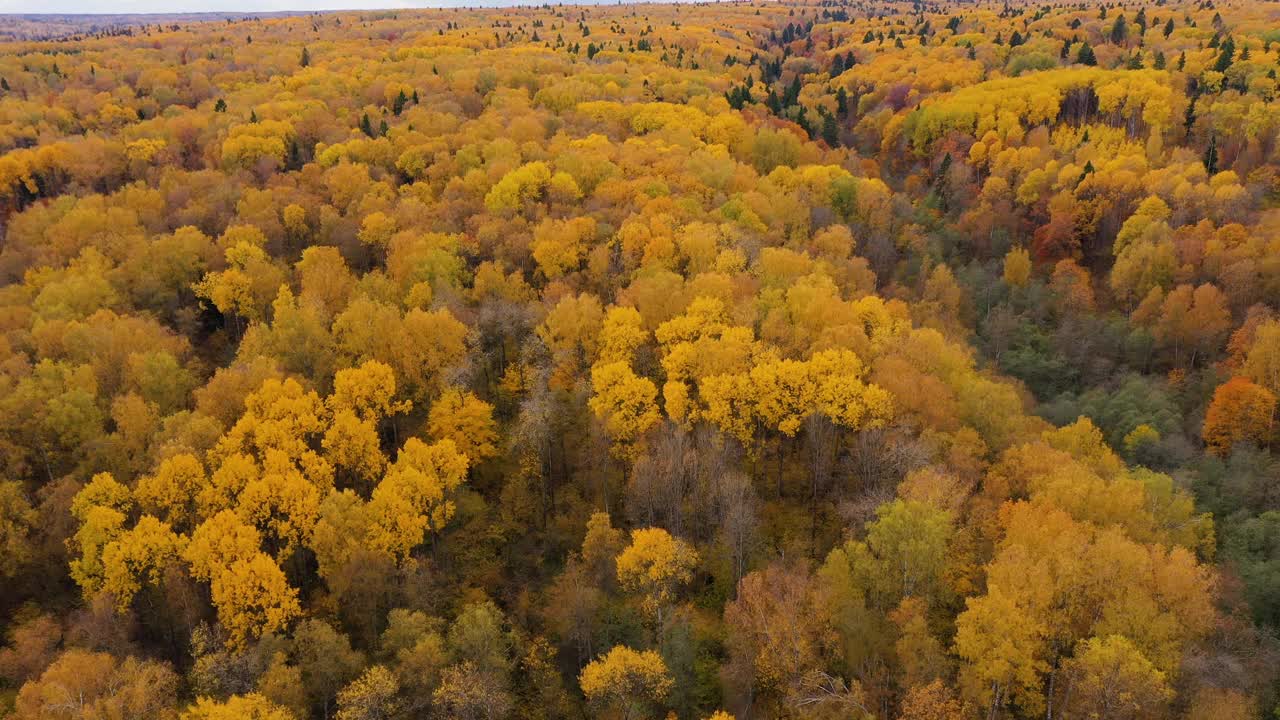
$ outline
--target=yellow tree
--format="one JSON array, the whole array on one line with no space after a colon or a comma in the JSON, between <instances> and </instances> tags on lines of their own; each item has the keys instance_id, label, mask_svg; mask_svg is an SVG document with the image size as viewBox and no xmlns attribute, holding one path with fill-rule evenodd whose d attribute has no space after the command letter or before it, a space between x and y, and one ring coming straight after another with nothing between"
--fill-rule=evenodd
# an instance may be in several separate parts
<instances>
[{"instance_id":1,"label":"yellow tree","mask_svg":"<svg viewBox=\"0 0 1280 720\"><path fill-rule=\"evenodd\" d=\"M1030 256L1026 250L1020 247L1012 249L1005 255L1003 269L1003 281L1011 287L1023 287L1029 282L1032 266Z\"/></svg>"},{"instance_id":2,"label":"yellow tree","mask_svg":"<svg viewBox=\"0 0 1280 720\"><path fill-rule=\"evenodd\" d=\"M1123 635L1159 672L1175 673L1188 646L1206 636L1215 620L1213 575L1184 547L1140 544L1127 536L1125 528L1111 523L1100 527L1076 519L1044 498L1005 504L998 515L1002 536L993 559L986 567L988 595L968 599L966 609L956 620L956 651L965 663L961 674L967 696L976 704L1000 709L1011 700L1028 712L1043 712L1047 699L1043 694L1048 678L1042 677L1079 643L1093 636ZM1091 503L1106 503L1105 494L1090 489Z\"/></svg>"},{"instance_id":3,"label":"yellow tree","mask_svg":"<svg viewBox=\"0 0 1280 720\"><path fill-rule=\"evenodd\" d=\"M469 392L453 389L444 392L431 407L427 422L427 433L433 441L451 440L459 451L469 459L469 465L473 466L497 454L498 437L493 416L493 406Z\"/></svg>"},{"instance_id":4,"label":"yellow tree","mask_svg":"<svg viewBox=\"0 0 1280 720\"><path fill-rule=\"evenodd\" d=\"M751 370L749 376L756 400L756 414L771 428L788 437L793 437L803 424L804 419L815 407L817 399L817 387L808 363L794 360L770 360L756 365Z\"/></svg>"},{"instance_id":5,"label":"yellow tree","mask_svg":"<svg viewBox=\"0 0 1280 720\"><path fill-rule=\"evenodd\" d=\"M253 242L242 240L224 250L227 269L208 273L194 288L197 295L208 300L223 314L243 318L251 322L265 319L273 301L285 277L284 271L272 262L270 257L261 246Z\"/></svg>"},{"instance_id":6,"label":"yellow tree","mask_svg":"<svg viewBox=\"0 0 1280 720\"><path fill-rule=\"evenodd\" d=\"M407 412L413 407L411 401L395 401L397 386L394 372L391 366L377 360L368 360L357 366L340 370L334 375L333 390L324 403L331 412L349 411L360 419L377 421L392 415Z\"/></svg>"},{"instance_id":7,"label":"yellow tree","mask_svg":"<svg viewBox=\"0 0 1280 720\"><path fill-rule=\"evenodd\" d=\"M81 588L86 597L91 597L101 591L105 570L102 556L105 548L125 531L126 516L116 509L105 506L94 505L77 512L80 525L70 543L79 554L70 563L70 575Z\"/></svg>"},{"instance_id":8,"label":"yellow tree","mask_svg":"<svg viewBox=\"0 0 1280 720\"><path fill-rule=\"evenodd\" d=\"M446 370L462 361L466 354L465 340L468 329L447 308L430 311L414 308L405 313L402 325L402 336L395 340L396 344L394 365L399 373L405 378L410 396L420 401L436 393L441 385Z\"/></svg>"},{"instance_id":9,"label":"yellow tree","mask_svg":"<svg viewBox=\"0 0 1280 720\"><path fill-rule=\"evenodd\" d=\"M1064 696L1068 699L1060 709L1060 717L1068 720L1109 717L1126 718L1133 720L1157 720L1166 716L1165 709L1174 694L1163 674L1125 636L1092 637L1078 646L1073 657L1063 664L1063 676L1068 688Z\"/></svg>"},{"instance_id":10,"label":"yellow tree","mask_svg":"<svg viewBox=\"0 0 1280 720\"><path fill-rule=\"evenodd\" d=\"M201 490L197 497L201 517L210 517L222 510L234 508L240 493L248 483L260 475L260 468L253 457L243 452L235 452L224 457L210 476L209 481Z\"/></svg>"},{"instance_id":11,"label":"yellow tree","mask_svg":"<svg viewBox=\"0 0 1280 720\"><path fill-rule=\"evenodd\" d=\"M234 695L221 702L207 697L201 697L190 707L181 714L180 720L296 720L290 711L273 703L262 695L255 693L244 695Z\"/></svg>"},{"instance_id":12,"label":"yellow tree","mask_svg":"<svg viewBox=\"0 0 1280 720\"><path fill-rule=\"evenodd\" d=\"M381 450L381 441L373 420L362 419L349 409L335 412L321 442L328 460L344 475L357 481L358 485L367 489L382 472L387 461Z\"/></svg>"},{"instance_id":13,"label":"yellow tree","mask_svg":"<svg viewBox=\"0 0 1280 720\"><path fill-rule=\"evenodd\" d=\"M508 212L520 209L527 203L540 199L552 179L552 174L546 163L539 161L526 164L509 172L493 185L484 198L485 205L491 212Z\"/></svg>"},{"instance_id":14,"label":"yellow tree","mask_svg":"<svg viewBox=\"0 0 1280 720\"><path fill-rule=\"evenodd\" d=\"M345 306L355 285L356 281L337 247L312 246L303 250L301 258L294 266L302 301L322 309L326 317L332 318ZM290 227L288 214L290 207L285 207L286 228ZM291 233L302 232L290 228Z\"/></svg>"},{"instance_id":15,"label":"yellow tree","mask_svg":"<svg viewBox=\"0 0 1280 720\"><path fill-rule=\"evenodd\" d=\"M223 510L202 523L196 528L183 552L183 556L190 566L192 578L207 582L239 560L252 558L260 551L261 536L257 529L243 522L233 511Z\"/></svg>"},{"instance_id":16,"label":"yellow tree","mask_svg":"<svg viewBox=\"0 0 1280 720\"><path fill-rule=\"evenodd\" d=\"M593 394L588 404L590 408L603 423L606 431L614 443L611 449L616 457L626 460L633 459L638 452L638 444L643 435L661 419L656 404L657 389L651 380L636 375L628 363L620 361L594 365L591 372Z\"/></svg>"},{"instance_id":17,"label":"yellow tree","mask_svg":"<svg viewBox=\"0 0 1280 720\"><path fill-rule=\"evenodd\" d=\"M103 579L102 590L111 594L122 611L128 608L136 594L145 586L158 586L162 580L164 572L170 564L179 560L186 541L185 537L177 535L167 524L149 515L143 515L134 527L122 533L102 549Z\"/></svg>"},{"instance_id":18,"label":"yellow tree","mask_svg":"<svg viewBox=\"0 0 1280 720\"><path fill-rule=\"evenodd\" d=\"M1264 322L1257 328L1242 367L1243 374L1251 380L1274 394L1280 391L1280 322L1272 320Z\"/></svg>"},{"instance_id":19,"label":"yellow tree","mask_svg":"<svg viewBox=\"0 0 1280 720\"><path fill-rule=\"evenodd\" d=\"M338 711L334 720L382 720L397 716L400 704L397 697L400 687L395 675L383 665L374 665L340 691L337 697Z\"/></svg>"},{"instance_id":20,"label":"yellow tree","mask_svg":"<svg viewBox=\"0 0 1280 720\"><path fill-rule=\"evenodd\" d=\"M554 280L577 269L586 251L586 247L594 237L596 232L596 221L586 216L567 220L548 219L541 222L534 230L533 242L531 248L533 257L539 268L548 279Z\"/></svg>"},{"instance_id":21,"label":"yellow tree","mask_svg":"<svg viewBox=\"0 0 1280 720\"><path fill-rule=\"evenodd\" d=\"M187 528L199 519L197 496L207 483L204 467L193 454L183 453L169 457L162 461L153 474L139 479L134 494L143 510L157 515L176 527Z\"/></svg>"},{"instance_id":22,"label":"yellow tree","mask_svg":"<svg viewBox=\"0 0 1280 720\"><path fill-rule=\"evenodd\" d=\"M308 544L319 514L319 508L323 492L277 450L267 453L267 462L260 476L249 481L239 493L235 510L242 520L258 529L274 556L281 559L287 558L297 549Z\"/></svg>"},{"instance_id":23,"label":"yellow tree","mask_svg":"<svg viewBox=\"0 0 1280 720\"><path fill-rule=\"evenodd\" d=\"M243 649L248 642L265 634L283 630L302 612L297 599L297 590L291 587L276 561L264 553L258 552L249 557L236 560L214 577L211 586L211 595L220 623L228 630L231 646Z\"/></svg>"},{"instance_id":24,"label":"yellow tree","mask_svg":"<svg viewBox=\"0 0 1280 720\"><path fill-rule=\"evenodd\" d=\"M358 236L362 243L377 247L386 247L396 229L395 219L382 212L373 212L363 218Z\"/></svg>"},{"instance_id":25,"label":"yellow tree","mask_svg":"<svg viewBox=\"0 0 1280 720\"><path fill-rule=\"evenodd\" d=\"M312 535L310 547L315 554L320 576L326 579L332 578L355 556L366 548L368 525L367 503L350 488L329 493L321 504L320 515Z\"/></svg>"},{"instance_id":26,"label":"yellow tree","mask_svg":"<svg viewBox=\"0 0 1280 720\"><path fill-rule=\"evenodd\" d=\"M688 544L660 528L644 528L632 531L630 544L617 556L616 565L619 584L626 591L640 595L643 609L656 618L658 629L662 628L665 608L673 601L680 587L690 581L699 559L695 550Z\"/></svg>"},{"instance_id":27,"label":"yellow tree","mask_svg":"<svg viewBox=\"0 0 1280 720\"><path fill-rule=\"evenodd\" d=\"M606 312L599 335L597 363L625 362L629 365L634 361L634 352L648 340L648 332L644 329L642 316L635 308L627 306L613 306Z\"/></svg>"},{"instance_id":28,"label":"yellow tree","mask_svg":"<svg viewBox=\"0 0 1280 720\"><path fill-rule=\"evenodd\" d=\"M455 512L454 494L465 480L468 467L468 459L459 452L451 440L442 440L430 445L412 437L406 443L380 483L375 489L367 508L369 515L369 546L400 561L406 559L414 548L421 544L429 531L433 536L443 529Z\"/></svg>"},{"instance_id":29,"label":"yellow tree","mask_svg":"<svg viewBox=\"0 0 1280 720\"><path fill-rule=\"evenodd\" d=\"M388 416L408 411L412 406L411 401L394 401L396 390L395 374L390 366L376 360L369 360L357 367L342 369L335 374L333 391L325 401L325 405L332 415L332 420L322 439L322 445L332 463L366 488L371 487L386 465L386 458L382 452L378 424Z\"/></svg>"},{"instance_id":30,"label":"yellow tree","mask_svg":"<svg viewBox=\"0 0 1280 720\"><path fill-rule=\"evenodd\" d=\"M966 610L958 617L955 643L957 654L968 663L961 677L968 695L981 705L990 708L993 716L1014 700L1029 712L1036 712L1044 706L1040 694L1041 674L1049 668L1042 658L1046 627L1025 612L997 586L990 586L986 595L966 600Z\"/></svg>"},{"instance_id":31,"label":"yellow tree","mask_svg":"<svg viewBox=\"0 0 1280 720\"><path fill-rule=\"evenodd\" d=\"M96 507L106 507L122 513L128 513L133 505L132 493L128 487L118 482L111 473L96 473L89 481L72 499L71 512L76 519L84 522L90 510Z\"/></svg>"},{"instance_id":32,"label":"yellow tree","mask_svg":"<svg viewBox=\"0 0 1280 720\"><path fill-rule=\"evenodd\" d=\"M588 701L601 712L613 712L622 720L638 720L652 716L655 707L664 701L675 686L666 665L659 654L651 650L639 652L624 646L616 646L606 654L588 664L579 675L579 684Z\"/></svg>"},{"instance_id":33,"label":"yellow tree","mask_svg":"<svg viewBox=\"0 0 1280 720\"><path fill-rule=\"evenodd\" d=\"M235 455L242 454L255 458L265 473L285 471L290 465L303 475L305 481L320 489L332 487L333 467L310 447L326 428L327 414L323 403L315 392L305 390L300 383L291 378L283 379L269 378L254 392L245 398L245 411L235 423L219 441L210 455L220 465Z\"/></svg>"},{"instance_id":34,"label":"yellow tree","mask_svg":"<svg viewBox=\"0 0 1280 720\"><path fill-rule=\"evenodd\" d=\"M851 351L842 349L832 349L815 353L808 362L816 387L816 400L817 409L837 424L852 430L882 426L891 419L893 410L892 395L878 385L864 382L865 368L858 356Z\"/></svg>"},{"instance_id":35,"label":"yellow tree","mask_svg":"<svg viewBox=\"0 0 1280 720\"><path fill-rule=\"evenodd\" d=\"M737 377L750 371L752 358L756 350L754 333L749 327L731 326L724 301L718 298L698 296L689 303L684 313L658 325L655 335L662 353L661 363L666 376L663 391L666 412L673 421L684 423L696 421L712 402L704 393L709 382L718 402L723 402L736 381L714 381L713 377ZM721 419L713 422L724 429L729 418L720 414L723 406L714 412ZM751 414L747 412L745 424L751 425Z\"/></svg>"},{"instance_id":36,"label":"yellow tree","mask_svg":"<svg viewBox=\"0 0 1280 720\"><path fill-rule=\"evenodd\" d=\"M748 445L756 432L757 424L755 389L747 372L707 376L698 384L698 393L705 406L701 413L704 418L722 431L732 436L744 445ZM668 413L672 412L672 393L666 395ZM667 389L672 388L673 384L668 382Z\"/></svg>"},{"instance_id":37,"label":"yellow tree","mask_svg":"<svg viewBox=\"0 0 1280 720\"><path fill-rule=\"evenodd\" d=\"M579 374L594 354L604 315L600 302L595 296L584 293L576 296L570 295L563 296L550 311L538 329L537 334L551 352L554 365L553 377L558 387L571 387L577 382Z\"/></svg>"},{"instance_id":38,"label":"yellow tree","mask_svg":"<svg viewBox=\"0 0 1280 720\"><path fill-rule=\"evenodd\" d=\"M627 540L622 530L613 527L608 512L595 512L588 520L581 550L581 558L585 567L596 583L604 586L617 580L616 559L625 546Z\"/></svg>"},{"instance_id":39,"label":"yellow tree","mask_svg":"<svg viewBox=\"0 0 1280 720\"><path fill-rule=\"evenodd\" d=\"M1197 357L1209 356L1217 351L1230 328L1231 316L1224 296L1214 285L1206 283L1194 289L1189 285L1179 285L1168 293L1163 299L1159 314L1150 330L1160 346L1173 349L1175 365L1187 353L1187 365L1194 365Z\"/></svg>"}]
</instances>

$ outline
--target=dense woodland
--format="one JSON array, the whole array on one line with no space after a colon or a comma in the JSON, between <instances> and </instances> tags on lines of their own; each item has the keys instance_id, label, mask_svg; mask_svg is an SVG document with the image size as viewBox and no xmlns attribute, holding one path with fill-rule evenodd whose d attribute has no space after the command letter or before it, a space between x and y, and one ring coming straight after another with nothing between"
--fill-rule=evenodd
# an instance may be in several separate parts
<instances>
[{"instance_id":1,"label":"dense woodland","mask_svg":"<svg viewBox=\"0 0 1280 720\"><path fill-rule=\"evenodd\" d=\"M1280 460L1272 455L1280 380L1280 3L1163 1L1144 3L773 2L345 13L146 24L0 45L0 716L91 720L711 718L1235 720L1276 717L1280 646Z\"/></svg>"},{"instance_id":2,"label":"dense woodland","mask_svg":"<svg viewBox=\"0 0 1280 720\"><path fill-rule=\"evenodd\" d=\"M253 15L210 12L206 13L187 13L103 14L0 14L0 40L36 40L67 39L87 34L109 35L113 34L130 35L136 32L147 32L142 26L147 24L169 26L205 21L279 17L296 13L253 13ZM34 11L45 10L44 6L32 6L28 9ZM104 12L115 8L103 7Z\"/></svg>"}]
</instances>

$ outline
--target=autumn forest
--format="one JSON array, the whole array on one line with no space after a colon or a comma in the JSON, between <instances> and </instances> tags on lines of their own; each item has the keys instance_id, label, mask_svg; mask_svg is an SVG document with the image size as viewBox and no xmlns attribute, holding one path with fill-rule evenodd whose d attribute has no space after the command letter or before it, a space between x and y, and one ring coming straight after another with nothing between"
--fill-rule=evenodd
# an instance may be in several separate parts
<instances>
[{"instance_id":1,"label":"autumn forest","mask_svg":"<svg viewBox=\"0 0 1280 720\"><path fill-rule=\"evenodd\" d=\"M1257 1L1046 2L751 2L358 12L13 23L0 42L0 718L77 720L1268 720L1280 716L1280 278L1280 3Z\"/></svg>"}]
</instances>

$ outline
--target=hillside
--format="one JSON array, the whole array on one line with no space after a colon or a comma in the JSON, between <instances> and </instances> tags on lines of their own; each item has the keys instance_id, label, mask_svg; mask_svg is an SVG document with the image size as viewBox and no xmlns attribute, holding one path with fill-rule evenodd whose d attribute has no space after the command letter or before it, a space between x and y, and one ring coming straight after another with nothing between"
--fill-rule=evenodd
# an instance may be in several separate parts
<instances>
[{"instance_id":1,"label":"hillside","mask_svg":"<svg viewBox=\"0 0 1280 720\"><path fill-rule=\"evenodd\" d=\"M158 18L24 18L0 45L0 717L117 720L483 719L1224 720L1275 718L1280 658L1280 466L1272 452L1280 377L1280 3L1163 0L1112 4L796 2L569 6Z\"/></svg>"}]
</instances>

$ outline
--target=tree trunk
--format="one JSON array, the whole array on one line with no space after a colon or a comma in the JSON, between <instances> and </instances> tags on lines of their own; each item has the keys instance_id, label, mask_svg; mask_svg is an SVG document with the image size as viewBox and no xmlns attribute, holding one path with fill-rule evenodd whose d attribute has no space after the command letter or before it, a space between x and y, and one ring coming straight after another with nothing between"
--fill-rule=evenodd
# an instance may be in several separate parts
<instances>
[{"instance_id":1,"label":"tree trunk","mask_svg":"<svg viewBox=\"0 0 1280 720\"><path fill-rule=\"evenodd\" d=\"M783 496L783 447L784 437L781 433L778 438L777 447L777 496L780 501Z\"/></svg>"}]
</instances>

